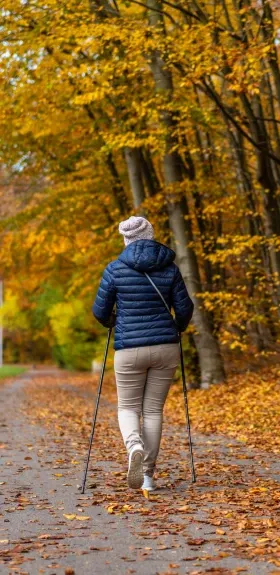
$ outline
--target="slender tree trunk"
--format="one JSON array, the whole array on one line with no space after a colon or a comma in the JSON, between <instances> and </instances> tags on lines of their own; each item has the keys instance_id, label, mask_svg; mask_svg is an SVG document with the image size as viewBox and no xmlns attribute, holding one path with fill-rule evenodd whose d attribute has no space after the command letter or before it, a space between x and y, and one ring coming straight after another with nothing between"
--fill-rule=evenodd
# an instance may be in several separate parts
<instances>
[{"instance_id":1,"label":"slender tree trunk","mask_svg":"<svg viewBox=\"0 0 280 575\"><path fill-rule=\"evenodd\" d=\"M210 253L210 249L206 239L211 234L215 234L215 229L209 229L212 225L207 224L203 215L203 197L196 185L193 188L193 195L197 221L200 233L203 251L206 258L204 261L204 269L206 281L206 290L211 291L213 290L213 268L212 264L207 257ZM206 134L206 139L208 148L208 152L206 157L204 146L203 135L197 126L195 126L195 133L196 141L198 146L201 165L201 168L206 180L209 176L213 177L213 170L212 155L209 154L209 149L213 148L209 134ZM200 104L199 99L196 89L195 91L196 99L199 106Z\"/></svg>"},{"instance_id":2,"label":"slender tree trunk","mask_svg":"<svg viewBox=\"0 0 280 575\"><path fill-rule=\"evenodd\" d=\"M133 204L140 214L145 215L144 210L140 207L145 198L145 191L143 179L143 166L141 166L141 154L138 148L134 148L127 146L124 149L124 156L127 167L129 180L133 198ZM89 3L91 11L99 21L114 18L118 19L120 15L118 7L116 3L112 3L108 0L89 0Z\"/></svg>"},{"instance_id":3,"label":"slender tree trunk","mask_svg":"<svg viewBox=\"0 0 280 575\"><path fill-rule=\"evenodd\" d=\"M241 94L241 98L249 123L251 132L264 150L257 151L258 175L258 179L263 188L263 203L265 215L265 225L266 237L271 238L271 237L280 235L280 212L276 192L277 188L270 159L266 153L269 149L268 136L263 118L263 111L259 97L255 97L254 107L257 114L255 115L254 110L246 96ZM272 269L275 274L280 278L280 251L271 246L270 253ZM278 288L278 295L280 303L280 288Z\"/></svg>"},{"instance_id":4,"label":"slender tree trunk","mask_svg":"<svg viewBox=\"0 0 280 575\"><path fill-rule=\"evenodd\" d=\"M273 76L276 93L279 107L280 107L280 71L278 62L277 53L274 36L275 34L273 18L273 14L270 2L270 0L262 0L263 12L263 16L261 20L261 28L263 36L266 41L270 43L271 49L268 55L268 60L271 70Z\"/></svg>"},{"instance_id":5,"label":"slender tree trunk","mask_svg":"<svg viewBox=\"0 0 280 575\"><path fill-rule=\"evenodd\" d=\"M149 197L153 197L156 193L160 191L160 183L157 176L153 163L149 150L141 148L140 147L139 152L141 164L142 174L147 187L147 192Z\"/></svg>"},{"instance_id":6,"label":"slender tree trunk","mask_svg":"<svg viewBox=\"0 0 280 575\"><path fill-rule=\"evenodd\" d=\"M229 129L228 133L236 161L237 168L237 172L246 200L247 205L251 213L247 214L247 219L250 236L256 235L262 237L264 236L264 228L261 216L257 213L257 209L251 177L246 161L246 155L243 143L243 137L237 132L235 136L233 131ZM267 280L267 289L273 303L278 308L278 295L272 280L272 276L271 263L268 251L266 245L260 245L259 249L259 253ZM264 330L262 326L256 324L256 330L257 332L256 339L260 338L262 333L266 333L266 340L272 341L275 328ZM252 289L254 290L257 282L256 277L252 276ZM259 347L262 348L266 342L259 342ZM261 313L267 315L266 311L262 308ZM271 326L271 319L268 324ZM247 295L250 297L250 293Z\"/></svg>"},{"instance_id":7,"label":"slender tree trunk","mask_svg":"<svg viewBox=\"0 0 280 575\"><path fill-rule=\"evenodd\" d=\"M268 96L268 100L269 114L272 121L272 130L276 146L277 155L278 155L280 159L280 138L274 103L274 98L273 91L269 74L266 74L264 78L264 87L267 88ZM274 167L276 168L277 178L278 183L280 183L280 167L278 164Z\"/></svg>"},{"instance_id":8,"label":"slender tree trunk","mask_svg":"<svg viewBox=\"0 0 280 575\"><path fill-rule=\"evenodd\" d=\"M145 198L145 193L143 180L142 176L141 161L138 148L125 147L124 153L127 166L130 184L132 192L133 200L134 207L138 209L141 205Z\"/></svg>"},{"instance_id":9,"label":"slender tree trunk","mask_svg":"<svg viewBox=\"0 0 280 575\"><path fill-rule=\"evenodd\" d=\"M192 192L197 222L201 238L203 253L206 257L203 261L203 265L205 278L205 285L203 281L203 286L206 291L213 291L213 272L211 263L207 257L209 254L209 248L205 240L207 237L207 232L208 232L206 224L202 214L202 200L201 195L195 183Z\"/></svg>"},{"instance_id":10,"label":"slender tree trunk","mask_svg":"<svg viewBox=\"0 0 280 575\"><path fill-rule=\"evenodd\" d=\"M125 194L125 191L115 164L112 153L109 153L106 158L106 162L110 172L113 180L112 189L115 200L118 207L121 215L123 216L127 213L129 206L127 198Z\"/></svg>"},{"instance_id":11,"label":"slender tree trunk","mask_svg":"<svg viewBox=\"0 0 280 575\"><path fill-rule=\"evenodd\" d=\"M185 197L176 200L169 190L182 181L184 172L182 161L178 153L173 147L177 142L173 134L176 121L168 110L163 110L162 115L162 122L166 129L166 149L163 161L164 176L167 189L167 203L170 227L174 237L178 262L182 274L195 305L193 320L196 329L195 340L198 353L201 372L201 386L205 388L212 384L222 382L225 376L222 359L218 343L212 332L210 319L196 293L202 291L197 259L195 253L188 245L192 239L191 221L186 222L185 216L188 216L188 205ZM156 89L166 96L166 102L172 100L173 86L171 73L166 67L161 55L157 50L151 54L151 68L154 78ZM164 35L165 33L161 0L147 0L147 4L150 26L154 27Z\"/></svg>"},{"instance_id":12,"label":"slender tree trunk","mask_svg":"<svg viewBox=\"0 0 280 575\"><path fill-rule=\"evenodd\" d=\"M267 141L266 131L261 130L252 108L251 104L245 94L241 92L240 96L245 112L247 116L252 136L251 141L253 141L255 146L258 171L258 178L263 190L263 203L265 215L265 234L268 239L280 235L280 213L278 201L276 193L276 185L271 167L270 160L279 161L276 155L271 151ZM204 81L206 91L219 107L225 119L229 119L231 123L234 121L232 114L229 114L227 109L222 103L219 96L213 87ZM270 255L272 268L278 280L275 282L279 284L280 270L280 251L271 246ZM235 126L241 134L243 132L237 123ZM279 303L280 301L280 292L279 294Z\"/></svg>"},{"instance_id":13,"label":"slender tree trunk","mask_svg":"<svg viewBox=\"0 0 280 575\"><path fill-rule=\"evenodd\" d=\"M265 214L265 224L266 236L269 238L280 235L280 212L277 195L276 196L277 186L274 174L278 175L274 163L278 156L273 160L269 153L272 151L272 143L266 128L261 100L259 95L253 96L250 102L247 94L240 92L240 99L247 117L252 136L258 147L256 155L258 170L258 179L263 188L263 203ZM262 0L263 14L259 24L264 39L269 42L272 48L268 55L268 59L271 69L277 94L280 102L280 72L277 59L277 52L274 43L274 29L272 9L269 0ZM270 253L272 269L276 277L276 281L279 301L280 303L280 289L279 285L280 275L280 251L271 245ZM246 13L240 13L240 0L233 0L234 7L238 16L239 26L244 42L248 44L248 39L247 34L251 32L246 23Z\"/></svg>"},{"instance_id":14,"label":"slender tree trunk","mask_svg":"<svg viewBox=\"0 0 280 575\"><path fill-rule=\"evenodd\" d=\"M106 156L106 163L111 175L113 179L113 185L112 187L115 200L120 212L123 216L127 211L128 204L123 185L117 169L116 165L114 161L113 155L110 151ZM96 126L96 118L91 106L85 103L84 108L88 116L94 123ZM105 143L99 134L100 143L103 145Z\"/></svg>"}]
</instances>

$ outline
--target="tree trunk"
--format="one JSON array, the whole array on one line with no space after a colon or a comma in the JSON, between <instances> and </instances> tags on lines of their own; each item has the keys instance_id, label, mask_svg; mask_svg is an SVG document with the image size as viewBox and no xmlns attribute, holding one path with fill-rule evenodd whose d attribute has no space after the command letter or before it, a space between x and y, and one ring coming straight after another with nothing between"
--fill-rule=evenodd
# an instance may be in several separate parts
<instances>
[{"instance_id":1,"label":"tree trunk","mask_svg":"<svg viewBox=\"0 0 280 575\"><path fill-rule=\"evenodd\" d=\"M201 373L201 387L206 388L212 384L222 382L225 378L223 363L218 342L211 331L211 323L202 303L196 294L202 291L197 259L194 250L188 246L192 238L191 221L186 222L185 218L188 214L188 206L185 196L179 200L174 198L173 194L167 191L167 203L170 227L174 237L179 267L195 306L193 321L196 331L194 338L197 348ZM178 143L173 134L173 130L177 122L168 110L163 110L161 119L166 129L166 149L163 161L164 178L167 190L182 181L184 172L184 167L178 152L171 148ZM151 55L151 69L153 74L156 89L166 96L166 103L172 99L173 88L172 77L159 51L154 51ZM147 5L150 25L165 34L161 0L147 0Z\"/></svg>"},{"instance_id":2,"label":"tree trunk","mask_svg":"<svg viewBox=\"0 0 280 575\"><path fill-rule=\"evenodd\" d=\"M113 179L112 189L115 200L118 207L121 215L124 216L127 212L129 207L127 197L126 197L124 188L122 183L111 152L106 156L106 162L110 172Z\"/></svg>"},{"instance_id":3,"label":"tree trunk","mask_svg":"<svg viewBox=\"0 0 280 575\"><path fill-rule=\"evenodd\" d=\"M133 200L134 207L138 209L141 205L145 198L144 184L142 177L141 162L139 154L139 150L137 148L125 147L124 151L128 172L130 184L132 192ZM144 211L140 209L139 213Z\"/></svg>"},{"instance_id":4,"label":"tree trunk","mask_svg":"<svg viewBox=\"0 0 280 575\"><path fill-rule=\"evenodd\" d=\"M147 187L147 193L149 197L153 197L156 193L160 191L160 183L157 176L149 150L141 148L140 147L139 151L142 173L144 179Z\"/></svg>"},{"instance_id":5,"label":"tree trunk","mask_svg":"<svg viewBox=\"0 0 280 575\"><path fill-rule=\"evenodd\" d=\"M255 139L260 144L262 149L257 151L258 179L263 188L263 203L265 215L265 230L267 238L280 235L280 212L276 192L277 188L270 159L267 153L270 147L269 145L268 136L263 118L263 112L259 96L255 96L254 107L257 113L255 116L254 110L244 93L240 95L244 108L244 110L247 115L251 132ZM277 275L279 280L280 274L280 251L271 246L270 252L271 264L273 272ZM278 295L280 303L280 287Z\"/></svg>"},{"instance_id":6,"label":"tree trunk","mask_svg":"<svg viewBox=\"0 0 280 575\"><path fill-rule=\"evenodd\" d=\"M276 146L276 151L279 158L280 158L280 138L274 103L274 98L273 91L269 74L264 75L264 87L267 88L268 96L268 104L270 117L272 121L272 129L275 142ZM280 167L277 163L275 166L277 177L277 181L280 185Z\"/></svg>"},{"instance_id":7,"label":"tree trunk","mask_svg":"<svg viewBox=\"0 0 280 575\"><path fill-rule=\"evenodd\" d=\"M262 0L263 10L263 16L261 20L261 28L264 39L271 45L271 49L268 55L268 61L270 66L274 81L275 89L277 94L277 98L279 107L280 107L280 71L278 63L277 52L275 41L275 34L276 30L274 30L273 14L271 6L269 0Z\"/></svg>"},{"instance_id":8,"label":"tree trunk","mask_svg":"<svg viewBox=\"0 0 280 575\"><path fill-rule=\"evenodd\" d=\"M257 209L251 177L249 170L247 166L246 157L242 136L237 131L236 136L233 131L229 129L228 131L229 137L233 150L237 166L237 173L243 192L245 195L247 205L251 213L247 214L247 218L249 233L252 236L257 235L263 238L264 234L264 228L261 216L257 213ZM273 284L271 272L271 263L268 251L266 245L260 245L259 252L267 280L267 289L273 303L279 309L277 292ZM271 341L274 328L269 333L269 329L265 331L267 340ZM257 337L261 337L261 335L264 331L261 325L257 325ZM254 290L257 281L256 276L252 276L252 286ZM259 347L262 348L265 344L265 342L259 342ZM248 294L248 298L252 297L253 292ZM260 311L266 315L263 309ZM270 333L269 339L266 334ZM271 319L269 323L271 324Z\"/></svg>"},{"instance_id":9,"label":"tree trunk","mask_svg":"<svg viewBox=\"0 0 280 575\"><path fill-rule=\"evenodd\" d=\"M170 226L174 236L176 244L176 250L178 262L182 275L185 281L191 297L195 305L194 310L193 321L196 331L194 338L199 357L199 363L201 371L201 387L206 388L212 384L221 382L224 378L224 372L222 359L218 343L210 329L210 323L208 315L203 308L203 304L196 294L201 291L201 285L197 260L196 256L192 248L188 247L188 243L192 240L192 235L191 228L185 224L185 220L184 216L187 212L187 206L184 198L181 202L173 203L169 202L168 206Z\"/></svg>"}]
</instances>

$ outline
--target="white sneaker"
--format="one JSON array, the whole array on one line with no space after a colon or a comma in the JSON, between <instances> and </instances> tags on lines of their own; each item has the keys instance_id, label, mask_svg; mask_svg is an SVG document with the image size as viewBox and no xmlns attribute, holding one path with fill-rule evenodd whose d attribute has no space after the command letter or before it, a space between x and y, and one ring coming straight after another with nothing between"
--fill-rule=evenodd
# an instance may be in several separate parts
<instances>
[{"instance_id":1,"label":"white sneaker","mask_svg":"<svg viewBox=\"0 0 280 575\"><path fill-rule=\"evenodd\" d=\"M144 452L143 447L139 444L135 444L132 448L129 454L129 465L128 472L127 476L128 486L133 489L137 489L141 488L144 479L143 468Z\"/></svg>"},{"instance_id":2,"label":"white sneaker","mask_svg":"<svg viewBox=\"0 0 280 575\"><path fill-rule=\"evenodd\" d=\"M141 488L143 489L141 490L153 491L157 489L156 484L153 478L148 475L144 474L144 481Z\"/></svg>"}]
</instances>

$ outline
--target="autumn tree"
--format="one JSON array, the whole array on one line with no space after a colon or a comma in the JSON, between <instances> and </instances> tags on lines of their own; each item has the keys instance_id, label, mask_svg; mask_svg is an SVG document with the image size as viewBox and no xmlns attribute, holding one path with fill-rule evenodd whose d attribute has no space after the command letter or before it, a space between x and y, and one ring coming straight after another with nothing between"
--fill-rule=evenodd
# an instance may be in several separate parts
<instances>
[{"instance_id":1,"label":"autumn tree","mask_svg":"<svg viewBox=\"0 0 280 575\"><path fill-rule=\"evenodd\" d=\"M280 143L279 130L279 74L277 34L279 16L274 1L226 0L218 4L187 0L182 3L158 0L120 2L104 0L60 2L8 2L3 13L1 65L1 100L0 104L1 158L11 180L22 178L30 183L19 209L11 216L2 218L2 269L16 294L24 281L28 301L48 281L63 285L65 304L74 296L90 307L103 266L120 252L121 242L116 233L118 221L133 213L144 213L154 223L158 240L171 244L176 251L177 261L195 304L193 324L184 342L187 350L193 340L197 350L203 387L224 380L223 356L228 350L245 351L252 347L260 353L276 351L279 328L280 266L279 214Z\"/></svg>"}]
</instances>

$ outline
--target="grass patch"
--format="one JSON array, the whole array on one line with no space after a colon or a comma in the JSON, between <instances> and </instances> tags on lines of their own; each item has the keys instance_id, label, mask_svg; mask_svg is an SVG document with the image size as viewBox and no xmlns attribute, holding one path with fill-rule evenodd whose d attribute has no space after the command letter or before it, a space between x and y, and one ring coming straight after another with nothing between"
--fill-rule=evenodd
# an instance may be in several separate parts
<instances>
[{"instance_id":1,"label":"grass patch","mask_svg":"<svg viewBox=\"0 0 280 575\"><path fill-rule=\"evenodd\" d=\"M2 379L16 376L25 372L27 368L19 366L13 365L5 365L1 367L0 368L0 379Z\"/></svg>"}]
</instances>

